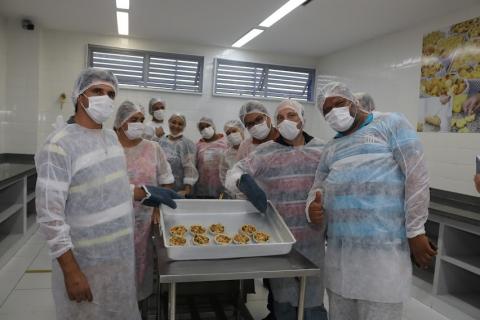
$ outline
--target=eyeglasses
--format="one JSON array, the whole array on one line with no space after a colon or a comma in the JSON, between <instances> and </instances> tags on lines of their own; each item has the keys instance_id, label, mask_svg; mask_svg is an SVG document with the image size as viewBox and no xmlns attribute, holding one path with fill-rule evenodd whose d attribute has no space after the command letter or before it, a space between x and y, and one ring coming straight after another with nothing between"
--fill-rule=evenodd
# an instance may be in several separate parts
<instances>
[{"instance_id":1,"label":"eyeglasses","mask_svg":"<svg viewBox=\"0 0 480 320\"><path fill-rule=\"evenodd\" d=\"M245 126L248 130L249 129L254 126L260 124L264 122L266 118L266 116L262 115L258 115L253 121L245 122Z\"/></svg>"}]
</instances>

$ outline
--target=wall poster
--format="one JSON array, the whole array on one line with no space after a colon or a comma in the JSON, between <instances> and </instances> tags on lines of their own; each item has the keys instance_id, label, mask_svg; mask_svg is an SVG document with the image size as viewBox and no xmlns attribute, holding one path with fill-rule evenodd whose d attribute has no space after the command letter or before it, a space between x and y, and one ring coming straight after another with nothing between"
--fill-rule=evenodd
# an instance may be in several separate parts
<instances>
[{"instance_id":1,"label":"wall poster","mask_svg":"<svg viewBox=\"0 0 480 320\"><path fill-rule=\"evenodd\" d=\"M423 37L420 88L420 94L419 117L417 125L417 132L456 132L461 133L480 132L480 17L473 19L458 23L446 28L430 32Z\"/></svg>"}]
</instances>

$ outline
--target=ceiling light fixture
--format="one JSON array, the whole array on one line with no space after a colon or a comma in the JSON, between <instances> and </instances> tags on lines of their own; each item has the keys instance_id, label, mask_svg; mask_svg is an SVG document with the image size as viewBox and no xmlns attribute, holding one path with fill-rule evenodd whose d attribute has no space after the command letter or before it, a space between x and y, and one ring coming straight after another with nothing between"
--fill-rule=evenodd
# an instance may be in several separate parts
<instances>
[{"instance_id":1,"label":"ceiling light fixture","mask_svg":"<svg viewBox=\"0 0 480 320\"><path fill-rule=\"evenodd\" d=\"M263 32L265 30L255 28L251 30L246 34L238 40L231 46L233 47L240 48Z\"/></svg>"},{"instance_id":2,"label":"ceiling light fixture","mask_svg":"<svg viewBox=\"0 0 480 320\"><path fill-rule=\"evenodd\" d=\"M117 23L118 33L121 35L128 35L129 33L129 16L128 12L120 11L118 11L116 12L117 16Z\"/></svg>"},{"instance_id":3,"label":"ceiling light fixture","mask_svg":"<svg viewBox=\"0 0 480 320\"><path fill-rule=\"evenodd\" d=\"M263 21L259 26L261 27L268 28L270 27L289 13L307 1L305 0L290 0Z\"/></svg>"},{"instance_id":4,"label":"ceiling light fixture","mask_svg":"<svg viewBox=\"0 0 480 320\"><path fill-rule=\"evenodd\" d=\"M124 10L129 10L129 0L116 0L116 5L117 9Z\"/></svg>"}]
</instances>

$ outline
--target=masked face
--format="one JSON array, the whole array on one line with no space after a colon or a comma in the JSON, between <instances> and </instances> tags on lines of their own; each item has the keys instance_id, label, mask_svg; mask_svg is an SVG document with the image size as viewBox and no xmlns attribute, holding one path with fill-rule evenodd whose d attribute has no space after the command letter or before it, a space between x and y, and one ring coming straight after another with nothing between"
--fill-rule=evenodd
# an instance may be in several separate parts
<instances>
[{"instance_id":1,"label":"masked face","mask_svg":"<svg viewBox=\"0 0 480 320\"><path fill-rule=\"evenodd\" d=\"M266 138L270 132L271 128L268 125L266 119L265 121L259 124L254 125L254 126L249 128L248 130L251 136L258 140L262 140Z\"/></svg>"},{"instance_id":2,"label":"masked face","mask_svg":"<svg viewBox=\"0 0 480 320\"><path fill-rule=\"evenodd\" d=\"M96 96L91 96L89 97L85 95L88 98L89 104L88 108L85 108L82 103L82 106L88 115L92 120L98 124L102 124L109 119L113 112L113 101L108 95Z\"/></svg>"},{"instance_id":3,"label":"masked face","mask_svg":"<svg viewBox=\"0 0 480 320\"><path fill-rule=\"evenodd\" d=\"M228 135L227 136L227 140L229 144L233 146L237 146L240 145L243 139L243 138L240 132L234 132Z\"/></svg>"},{"instance_id":4,"label":"masked face","mask_svg":"<svg viewBox=\"0 0 480 320\"><path fill-rule=\"evenodd\" d=\"M153 116L156 120L161 121L163 121L164 120L165 110L160 109L158 110L157 110L153 112Z\"/></svg>"},{"instance_id":5,"label":"masked face","mask_svg":"<svg viewBox=\"0 0 480 320\"><path fill-rule=\"evenodd\" d=\"M343 106L341 107L336 107L332 109L325 115L325 119L327 123L331 126L331 128L338 132L344 132L350 129L354 122L355 118L351 116L349 106Z\"/></svg>"},{"instance_id":6,"label":"masked face","mask_svg":"<svg viewBox=\"0 0 480 320\"><path fill-rule=\"evenodd\" d=\"M286 119L280 123L277 127L282 137L290 141L294 139L299 135L300 131L298 127L298 123L297 122Z\"/></svg>"},{"instance_id":7,"label":"masked face","mask_svg":"<svg viewBox=\"0 0 480 320\"><path fill-rule=\"evenodd\" d=\"M134 122L132 123L128 123L128 129L125 131L124 132L128 139L131 140L135 140L141 138L145 131L145 127L143 123L139 122Z\"/></svg>"},{"instance_id":8,"label":"masked face","mask_svg":"<svg viewBox=\"0 0 480 320\"><path fill-rule=\"evenodd\" d=\"M213 128L210 126L205 128L200 132L200 133L202 137L203 138L207 140L212 138L215 132Z\"/></svg>"}]
</instances>

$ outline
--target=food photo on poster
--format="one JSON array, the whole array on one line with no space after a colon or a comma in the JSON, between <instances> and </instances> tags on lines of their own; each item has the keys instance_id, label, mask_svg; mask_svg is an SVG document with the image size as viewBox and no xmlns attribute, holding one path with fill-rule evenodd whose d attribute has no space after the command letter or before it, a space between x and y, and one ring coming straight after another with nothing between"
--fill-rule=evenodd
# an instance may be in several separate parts
<instances>
[{"instance_id":1,"label":"food photo on poster","mask_svg":"<svg viewBox=\"0 0 480 320\"><path fill-rule=\"evenodd\" d=\"M480 17L458 23L446 28L428 33L423 37L422 52L422 64L421 68L419 116L417 126L417 132L447 132L470 133L480 132L480 119L478 114L480 107Z\"/></svg>"}]
</instances>

